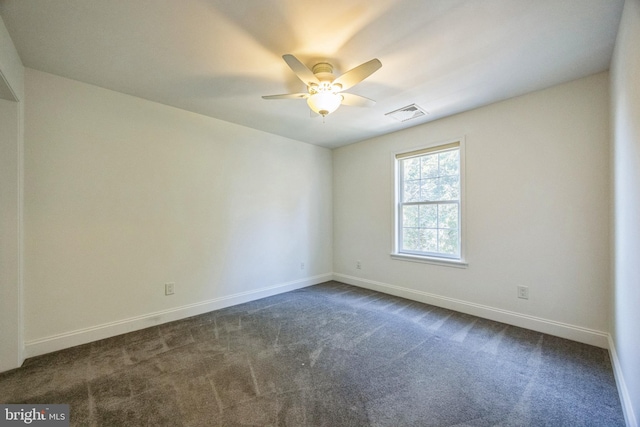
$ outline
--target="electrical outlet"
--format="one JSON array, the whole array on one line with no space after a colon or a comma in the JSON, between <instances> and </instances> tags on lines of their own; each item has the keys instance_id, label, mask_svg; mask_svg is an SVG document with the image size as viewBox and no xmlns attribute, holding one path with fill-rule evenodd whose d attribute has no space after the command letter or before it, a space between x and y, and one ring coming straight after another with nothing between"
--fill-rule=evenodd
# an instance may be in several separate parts
<instances>
[{"instance_id":1,"label":"electrical outlet","mask_svg":"<svg viewBox=\"0 0 640 427\"><path fill-rule=\"evenodd\" d=\"M306 263L302 262L300 264L300 269L303 270L305 269L305 264Z\"/></svg>"},{"instance_id":2,"label":"electrical outlet","mask_svg":"<svg viewBox=\"0 0 640 427\"><path fill-rule=\"evenodd\" d=\"M171 282L172 283L165 283L165 295L173 295L174 293L174 291L175 283Z\"/></svg>"},{"instance_id":3,"label":"electrical outlet","mask_svg":"<svg viewBox=\"0 0 640 427\"><path fill-rule=\"evenodd\" d=\"M356 268L360 270L361 268L362 270L362 265L360 260L359 259L356 263Z\"/></svg>"},{"instance_id":4,"label":"electrical outlet","mask_svg":"<svg viewBox=\"0 0 640 427\"><path fill-rule=\"evenodd\" d=\"M518 298L523 299L529 299L529 288L525 286L517 286L517 294Z\"/></svg>"}]
</instances>

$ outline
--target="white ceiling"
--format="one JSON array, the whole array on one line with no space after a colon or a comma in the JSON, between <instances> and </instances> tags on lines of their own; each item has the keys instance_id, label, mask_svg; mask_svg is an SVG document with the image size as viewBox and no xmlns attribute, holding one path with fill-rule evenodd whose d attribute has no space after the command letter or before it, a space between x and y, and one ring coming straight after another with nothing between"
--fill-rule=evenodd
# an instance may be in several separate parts
<instances>
[{"instance_id":1,"label":"white ceiling","mask_svg":"<svg viewBox=\"0 0 640 427\"><path fill-rule=\"evenodd\" d=\"M25 66L305 142L328 147L336 147L433 120L608 69L624 0L177 0L0 0L0 13ZM383 68L349 91L378 101L373 109L343 106L324 120L311 117L304 100L262 100L263 95L305 91L305 87L280 57L290 52L310 67L323 60L334 64L337 75L375 57L381 60ZM414 102L430 112L428 116L402 123L384 115Z\"/></svg>"}]
</instances>

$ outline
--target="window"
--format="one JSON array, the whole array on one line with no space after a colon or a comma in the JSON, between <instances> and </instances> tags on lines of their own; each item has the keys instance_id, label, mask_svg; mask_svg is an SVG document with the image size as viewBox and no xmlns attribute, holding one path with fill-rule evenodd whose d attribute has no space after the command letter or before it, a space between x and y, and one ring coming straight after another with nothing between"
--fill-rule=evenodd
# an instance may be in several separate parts
<instances>
[{"instance_id":1,"label":"window","mask_svg":"<svg viewBox=\"0 0 640 427\"><path fill-rule=\"evenodd\" d=\"M461 141L449 143L398 154L395 155L396 169L396 234L394 255L425 260L446 261L462 264L462 163Z\"/></svg>"}]
</instances>

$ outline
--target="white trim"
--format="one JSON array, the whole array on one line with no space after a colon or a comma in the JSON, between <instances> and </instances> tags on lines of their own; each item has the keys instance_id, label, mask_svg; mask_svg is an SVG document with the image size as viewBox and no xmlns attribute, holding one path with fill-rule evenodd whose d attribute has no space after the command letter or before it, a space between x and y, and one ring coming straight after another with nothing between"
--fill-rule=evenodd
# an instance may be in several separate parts
<instances>
[{"instance_id":1,"label":"white trim","mask_svg":"<svg viewBox=\"0 0 640 427\"><path fill-rule=\"evenodd\" d=\"M631 397L629 394L617 354L614 342L612 336L608 333L608 343L611 361L618 391L627 427L637 427L639 426L633 409Z\"/></svg>"},{"instance_id":2,"label":"white trim","mask_svg":"<svg viewBox=\"0 0 640 427\"><path fill-rule=\"evenodd\" d=\"M391 178L393 201L391 208L393 221L392 226L392 239L391 256L395 259L403 259L411 261L411 255L404 254L399 252L399 206L398 202L400 189L398 179L398 160L397 156L406 153L410 153L431 148L444 147L457 142L460 156L459 160L460 164L460 178L459 215L460 219L459 228L459 239L460 249L459 258L454 259L460 267L466 267L468 264L466 260L466 236L467 232L466 225L466 186L465 182L466 178L466 136L444 140L434 141L416 147L403 149L391 152L392 166L391 170L393 174ZM414 262L420 262L451 266L448 258L442 257L443 262L434 262L440 259L436 257L420 256L420 260L413 259Z\"/></svg>"},{"instance_id":3,"label":"white trim","mask_svg":"<svg viewBox=\"0 0 640 427\"><path fill-rule=\"evenodd\" d=\"M508 324L592 345L603 348L608 348L608 333L601 331L506 310L484 305L438 295L422 291L337 273L334 273L334 279L344 283L417 301Z\"/></svg>"},{"instance_id":4,"label":"white trim","mask_svg":"<svg viewBox=\"0 0 640 427\"><path fill-rule=\"evenodd\" d=\"M446 266L458 268L467 268L469 263L455 259L439 258L435 258L417 255L412 255L400 253L391 253L390 255L392 259L404 261L416 262L421 263L441 265Z\"/></svg>"},{"instance_id":5,"label":"white trim","mask_svg":"<svg viewBox=\"0 0 640 427\"><path fill-rule=\"evenodd\" d=\"M165 310L155 312L64 333L25 342L25 357L32 357L118 335L173 321L201 314L239 304L306 287L332 280L332 273L315 276L249 291L229 295Z\"/></svg>"},{"instance_id":6,"label":"white trim","mask_svg":"<svg viewBox=\"0 0 640 427\"><path fill-rule=\"evenodd\" d=\"M26 358L24 336L24 265L24 107L24 100L18 99L18 191L18 287L18 317L17 321L19 345L18 352L18 363L20 367Z\"/></svg>"}]
</instances>

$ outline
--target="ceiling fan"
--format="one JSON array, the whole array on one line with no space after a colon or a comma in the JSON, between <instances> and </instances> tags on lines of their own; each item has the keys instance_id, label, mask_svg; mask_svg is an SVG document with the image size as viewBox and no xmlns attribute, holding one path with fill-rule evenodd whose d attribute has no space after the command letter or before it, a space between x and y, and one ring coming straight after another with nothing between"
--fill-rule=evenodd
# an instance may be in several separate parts
<instances>
[{"instance_id":1,"label":"ceiling fan","mask_svg":"<svg viewBox=\"0 0 640 427\"><path fill-rule=\"evenodd\" d=\"M297 93L263 96L262 99L306 99L309 107L316 113L324 117L337 109L341 104L353 106L374 106L376 101L357 95L343 92L367 78L382 66L381 62L377 59L373 59L358 66L348 71L336 78L333 74L333 66L325 62L318 63L310 69L294 56L290 54L286 54L282 57L297 76L307 87L308 93Z\"/></svg>"}]
</instances>

